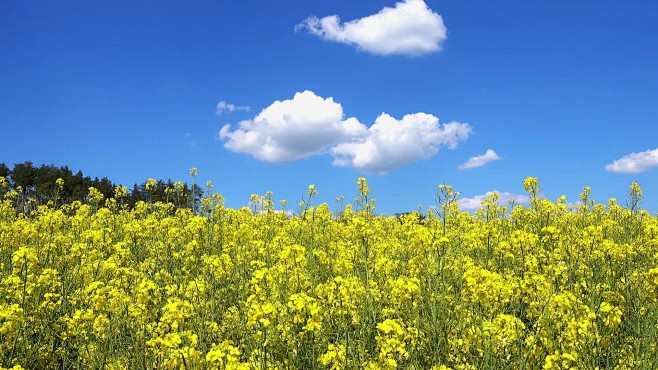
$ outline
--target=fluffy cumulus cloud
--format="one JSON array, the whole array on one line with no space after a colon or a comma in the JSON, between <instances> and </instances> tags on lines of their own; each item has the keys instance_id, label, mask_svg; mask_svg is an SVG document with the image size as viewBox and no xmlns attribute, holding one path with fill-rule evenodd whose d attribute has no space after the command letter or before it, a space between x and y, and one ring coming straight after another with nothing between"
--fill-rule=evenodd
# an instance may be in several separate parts
<instances>
[{"instance_id":1,"label":"fluffy cumulus cloud","mask_svg":"<svg viewBox=\"0 0 658 370\"><path fill-rule=\"evenodd\" d=\"M219 134L219 138L225 140L225 147L231 151L251 154L257 159L268 162L284 162L305 158L322 152L329 147L363 136L367 134L367 128L354 118L344 119L342 106L334 101L331 97L325 99L316 95L310 91L305 91L300 93L296 93L292 99L275 102L265 109L253 119L240 122L238 127L233 131L228 124L223 126Z\"/></svg>"},{"instance_id":2,"label":"fluffy cumulus cloud","mask_svg":"<svg viewBox=\"0 0 658 370\"><path fill-rule=\"evenodd\" d=\"M441 125L437 117L425 113L407 114L400 120L396 119L387 114L382 113L368 130L368 135L360 140L339 144L331 149L331 153L334 158L333 164L337 166L350 166L371 173L384 173L392 169L418 160L430 158L436 154L443 145L454 150L459 143L466 140L471 132L471 126L465 123L453 122Z\"/></svg>"},{"instance_id":3,"label":"fluffy cumulus cloud","mask_svg":"<svg viewBox=\"0 0 658 370\"><path fill-rule=\"evenodd\" d=\"M461 170L475 168L483 166L490 162L499 160L501 159L493 149L489 149L482 155L472 157L465 163L457 167Z\"/></svg>"},{"instance_id":4,"label":"fluffy cumulus cloud","mask_svg":"<svg viewBox=\"0 0 658 370\"><path fill-rule=\"evenodd\" d=\"M225 112L244 111L249 111L251 108L248 106L243 106L237 105L223 101L219 101L217 105L216 106L216 111L217 115L221 115Z\"/></svg>"},{"instance_id":5,"label":"fluffy cumulus cloud","mask_svg":"<svg viewBox=\"0 0 658 370\"><path fill-rule=\"evenodd\" d=\"M475 196L471 198L462 198L458 200L459 205L461 210L466 211L473 211L482 208L482 202L486 200L493 193L497 192L499 196L498 204L505 205L512 201L519 203L529 203L529 198L524 195L519 195L507 192L490 191L485 194Z\"/></svg>"},{"instance_id":6,"label":"fluffy cumulus cloud","mask_svg":"<svg viewBox=\"0 0 658 370\"><path fill-rule=\"evenodd\" d=\"M644 172L652 168L658 167L658 149L654 149L638 153L632 153L621 158L605 166L606 171L632 174Z\"/></svg>"},{"instance_id":7,"label":"fluffy cumulus cloud","mask_svg":"<svg viewBox=\"0 0 658 370\"><path fill-rule=\"evenodd\" d=\"M322 18L310 17L296 26L296 30L305 29L312 34L330 41L354 45L360 49L373 54L382 55L400 54L407 55L420 55L440 51L442 42L447 38L447 30L441 16L429 8L423 0L406 0L396 3L394 8L386 7L377 13L366 17L342 23L338 15L327 16Z\"/></svg>"},{"instance_id":8,"label":"fluffy cumulus cloud","mask_svg":"<svg viewBox=\"0 0 658 370\"><path fill-rule=\"evenodd\" d=\"M424 113L409 114L398 120L385 113L381 114L369 128L354 118L345 118L342 106L331 98L323 98L310 91L296 93L292 99L274 102L253 119L240 122L235 129L228 124L223 126L219 133L219 138L230 151L249 154L260 160L273 163L292 161L309 157L317 154L328 153L333 157L333 165L338 166L347 166L371 173L385 173L395 168L436 155L442 146L453 150L462 142L468 139L472 128L468 123L452 122L440 125L438 117Z\"/></svg>"}]
</instances>

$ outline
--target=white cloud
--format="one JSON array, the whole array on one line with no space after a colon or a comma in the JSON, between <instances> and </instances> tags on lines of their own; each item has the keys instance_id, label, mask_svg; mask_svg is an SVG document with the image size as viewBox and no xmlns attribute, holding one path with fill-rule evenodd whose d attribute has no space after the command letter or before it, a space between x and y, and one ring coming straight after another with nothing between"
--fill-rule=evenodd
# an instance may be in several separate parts
<instances>
[{"instance_id":1,"label":"white cloud","mask_svg":"<svg viewBox=\"0 0 658 370\"><path fill-rule=\"evenodd\" d=\"M638 153L632 153L621 158L605 166L605 170L611 172L625 173L634 174L643 172L655 167L658 167L658 149L648 150Z\"/></svg>"},{"instance_id":2,"label":"white cloud","mask_svg":"<svg viewBox=\"0 0 658 370\"><path fill-rule=\"evenodd\" d=\"M185 138L190 146L193 147L197 146L196 145L196 142L192 133L188 132L185 134Z\"/></svg>"},{"instance_id":3,"label":"white cloud","mask_svg":"<svg viewBox=\"0 0 658 370\"><path fill-rule=\"evenodd\" d=\"M316 95L311 91L297 92L292 99L274 102L253 119L240 122L233 131L229 124L222 126L218 138L225 141L224 147L234 152L245 153L265 162L276 163L297 160L324 153L328 153L333 156L333 166L349 166L369 173L385 173L393 169L415 161L429 158L437 154L442 145L453 150L460 143L468 139L472 129L468 123L452 122L439 125L439 119L432 115L424 113L409 114L398 120L385 113L381 114L369 128L361 123L355 118L344 118L342 106L330 97L326 99Z\"/></svg>"},{"instance_id":4,"label":"white cloud","mask_svg":"<svg viewBox=\"0 0 658 370\"><path fill-rule=\"evenodd\" d=\"M459 170L470 169L483 166L489 162L496 161L502 159L492 149L488 149L483 155L471 157L467 162L457 167Z\"/></svg>"},{"instance_id":5,"label":"white cloud","mask_svg":"<svg viewBox=\"0 0 658 370\"><path fill-rule=\"evenodd\" d=\"M224 146L231 151L251 154L257 159L268 162L284 162L305 158L322 152L332 146L367 134L367 128L354 118L344 119L342 106L334 101L331 97L325 99L316 95L312 91L297 92L291 100L276 101L266 108L253 119L240 122L238 128L232 131L230 125L223 126L219 134L219 138L227 140Z\"/></svg>"},{"instance_id":6,"label":"white cloud","mask_svg":"<svg viewBox=\"0 0 658 370\"><path fill-rule=\"evenodd\" d=\"M311 33L329 41L355 45L360 49L373 54L382 55L400 54L407 55L419 55L439 51L442 43L447 37L447 30L441 16L429 8L423 0L405 0L397 3L394 8L385 7L376 14L342 23L339 16L334 15L321 18L309 17L295 27L296 30L306 29Z\"/></svg>"},{"instance_id":7,"label":"white cloud","mask_svg":"<svg viewBox=\"0 0 658 370\"><path fill-rule=\"evenodd\" d=\"M225 101L219 101L217 105L216 106L216 111L217 115L221 115L225 112L243 111L247 112L252 108L248 106L241 106L232 104Z\"/></svg>"},{"instance_id":8,"label":"white cloud","mask_svg":"<svg viewBox=\"0 0 658 370\"><path fill-rule=\"evenodd\" d=\"M368 135L360 140L340 144L332 148L330 152L334 159L333 164L337 166L350 166L370 173L385 173L393 169L415 161L429 158L436 155L442 145L451 149L455 149L459 143L466 140L471 132L471 126L465 123L453 122L441 125L437 117L424 113L409 114L398 120L383 112L368 130Z\"/></svg>"},{"instance_id":9,"label":"white cloud","mask_svg":"<svg viewBox=\"0 0 658 370\"><path fill-rule=\"evenodd\" d=\"M524 195L519 195L507 192L490 191L485 194L475 196L471 198L464 198L458 199L458 203L461 210L466 211L473 211L482 208L482 202L486 200L488 196L496 192L499 194L499 199L498 203L502 205L506 205L510 201L514 201L518 203L525 203L529 202L529 198Z\"/></svg>"}]
</instances>

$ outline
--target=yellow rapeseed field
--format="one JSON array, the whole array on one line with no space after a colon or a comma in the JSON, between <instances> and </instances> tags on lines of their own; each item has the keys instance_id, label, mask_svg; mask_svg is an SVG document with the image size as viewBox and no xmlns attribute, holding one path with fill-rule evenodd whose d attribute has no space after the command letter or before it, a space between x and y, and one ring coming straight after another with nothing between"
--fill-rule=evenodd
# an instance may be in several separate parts
<instances>
[{"instance_id":1,"label":"yellow rapeseed field","mask_svg":"<svg viewBox=\"0 0 658 370\"><path fill-rule=\"evenodd\" d=\"M592 202L586 187L578 204L570 207L563 196L555 202L541 198L537 179L527 178L524 184L530 198L529 206L501 205L494 193L475 214L458 211L457 193L444 184L437 191L437 207L422 215L417 212L397 217L376 216L366 179L359 179L355 204L332 211L327 204L313 205L317 190L309 186L293 218L275 207L272 193L252 196L252 208L229 209L218 194L207 194L195 212L161 203L139 203L132 210L122 205L127 189L118 187L114 200L90 188L88 204L76 203L60 206L42 206L28 214L15 212L15 192L10 191L0 203L0 368L124 369L658 369L658 219L638 207L642 189L632 183L625 207L612 199L605 205Z\"/></svg>"}]
</instances>

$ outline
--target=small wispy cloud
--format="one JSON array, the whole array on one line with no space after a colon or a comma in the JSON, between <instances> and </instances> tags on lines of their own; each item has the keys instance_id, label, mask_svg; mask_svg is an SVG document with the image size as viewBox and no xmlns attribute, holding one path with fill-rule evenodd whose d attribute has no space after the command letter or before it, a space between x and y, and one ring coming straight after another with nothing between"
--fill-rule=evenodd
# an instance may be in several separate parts
<instances>
[{"instance_id":1,"label":"small wispy cloud","mask_svg":"<svg viewBox=\"0 0 658 370\"><path fill-rule=\"evenodd\" d=\"M642 152L629 154L605 166L605 170L610 172L634 174L644 172L653 168L658 167L658 149L651 150L647 150Z\"/></svg>"},{"instance_id":2,"label":"small wispy cloud","mask_svg":"<svg viewBox=\"0 0 658 370\"><path fill-rule=\"evenodd\" d=\"M196 141L193 134L189 132L188 131L185 135L185 138L188 143L191 147L195 147L196 145Z\"/></svg>"},{"instance_id":3,"label":"small wispy cloud","mask_svg":"<svg viewBox=\"0 0 658 370\"><path fill-rule=\"evenodd\" d=\"M243 106L237 105L223 101L219 101L216 106L216 113L217 115L221 115L225 112L243 111L247 112L250 111L251 107L249 106Z\"/></svg>"},{"instance_id":4,"label":"small wispy cloud","mask_svg":"<svg viewBox=\"0 0 658 370\"><path fill-rule=\"evenodd\" d=\"M511 201L514 201L518 203L528 203L529 201L528 196L515 194L507 192L490 191L484 194L475 196L471 198L464 198L458 199L460 210L469 211L479 210L482 206L482 202L486 200L488 197L494 193L498 193L499 198L498 203L502 205L505 205Z\"/></svg>"},{"instance_id":5,"label":"small wispy cloud","mask_svg":"<svg viewBox=\"0 0 658 370\"><path fill-rule=\"evenodd\" d=\"M306 29L310 33L328 41L354 45L359 49L377 55L387 55L398 54L414 56L440 51L442 42L447 39L447 30L441 16L429 8L423 0L406 0L396 3L395 8L385 7L377 13L366 17L342 23L339 16L333 15L320 18L310 17L294 27L296 31Z\"/></svg>"},{"instance_id":6,"label":"small wispy cloud","mask_svg":"<svg viewBox=\"0 0 658 370\"><path fill-rule=\"evenodd\" d=\"M472 157L465 163L457 167L459 170L470 169L474 168L481 167L491 162L496 161L501 159L493 149L489 149L482 155Z\"/></svg>"}]
</instances>

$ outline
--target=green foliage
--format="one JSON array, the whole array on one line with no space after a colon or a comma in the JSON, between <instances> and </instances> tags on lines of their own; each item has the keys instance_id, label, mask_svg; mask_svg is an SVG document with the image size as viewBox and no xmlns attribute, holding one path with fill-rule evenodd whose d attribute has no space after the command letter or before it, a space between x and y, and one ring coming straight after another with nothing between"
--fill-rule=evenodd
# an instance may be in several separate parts
<instances>
[{"instance_id":1,"label":"green foliage","mask_svg":"<svg viewBox=\"0 0 658 370\"><path fill-rule=\"evenodd\" d=\"M103 199L114 198L115 183L106 177L101 178L85 176L81 170L75 173L66 166L58 167L54 165L42 165L37 167L30 161L13 165L11 169L4 163L0 163L0 177L6 178L8 185L8 189L0 189L0 195L4 195L9 189L17 192L18 200L16 207L18 211L26 213L35 210L37 206L49 204L56 205L68 204L78 201L88 203L89 188L93 187L103 195ZM204 191L197 185L190 186L186 183L160 180L154 181L154 186L147 190L146 182L134 185L126 200L127 206L131 208L140 201L151 203L160 202L173 204L178 208L190 208L192 204L198 205ZM57 184L58 178L64 182L61 186ZM195 199L191 204L190 199Z\"/></svg>"}]
</instances>

